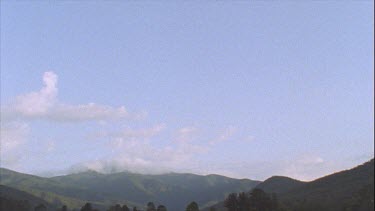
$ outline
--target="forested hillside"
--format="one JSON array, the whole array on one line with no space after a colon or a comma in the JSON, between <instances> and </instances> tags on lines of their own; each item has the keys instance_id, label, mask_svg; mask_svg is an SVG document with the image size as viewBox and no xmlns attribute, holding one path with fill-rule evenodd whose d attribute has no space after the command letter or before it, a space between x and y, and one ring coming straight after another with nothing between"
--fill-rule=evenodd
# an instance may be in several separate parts
<instances>
[{"instance_id":1,"label":"forested hillside","mask_svg":"<svg viewBox=\"0 0 375 211\"><path fill-rule=\"evenodd\" d=\"M46 178L21 173L1 168L1 201L3 209L10 211L17 210L32 210L36 207L40 210L73 210L92 211L96 210L125 211L131 210L163 211L167 210L174 211L184 210L193 211L201 210L218 211L314 211L319 210L326 211L368 211L374 209L374 159L352 169L339 172L308 182L302 182L288 177L274 176L262 182L245 179L235 179L217 175L202 176L191 174L178 174L174 173L159 175L144 175L125 172L110 174L102 174L94 171L90 171L58 177Z\"/></svg>"},{"instance_id":2,"label":"forested hillside","mask_svg":"<svg viewBox=\"0 0 375 211\"><path fill-rule=\"evenodd\" d=\"M180 174L174 173L159 175L144 175L125 172L110 174L102 174L94 171L90 171L58 177L46 178L20 173L5 169L1 169L1 184L19 189L38 197L42 198L48 202L59 206L64 204L74 208L80 208L84 203L89 202L94 206L102 209L114 204L126 204L130 206L143 206L150 201L167 206L170 210L181 210L189 203L194 200L203 207L217 203L229 193L248 190L260 183L259 181L254 181L246 179L235 179L217 175L213 175L203 176L191 174Z\"/></svg>"},{"instance_id":3,"label":"forested hillside","mask_svg":"<svg viewBox=\"0 0 375 211\"><path fill-rule=\"evenodd\" d=\"M265 210L296 211L314 211L318 210L337 211L368 211L373 210L374 206L374 159L352 169L332 174L310 182L303 182L285 177L272 177L257 185L256 188L248 192L230 194L225 200L213 206L217 211L227 211L258 210L259 207L251 207L256 205L255 201L262 201L261 206L269 207ZM278 203L276 209L274 203Z\"/></svg>"}]
</instances>

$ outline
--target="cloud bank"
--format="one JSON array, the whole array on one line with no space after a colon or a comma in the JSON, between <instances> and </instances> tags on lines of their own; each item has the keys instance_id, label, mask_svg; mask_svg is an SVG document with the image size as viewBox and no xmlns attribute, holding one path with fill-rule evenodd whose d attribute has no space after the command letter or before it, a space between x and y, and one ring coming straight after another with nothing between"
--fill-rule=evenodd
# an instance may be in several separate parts
<instances>
[{"instance_id":1,"label":"cloud bank","mask_svg":"<svg viewBox=\"0 0 375 211\"><path fill-rule=\"evenodd\" d=\"M134 129L127 127L119 131L111 132L101 132L90 137L96 137L107 141L106 150L111 151L112 156L80 163L71 168L69 172L75 172L87 170L93 170L104 173L109 173L125 171L129 171L137 173L157 174L175 171L188 171L191 166L198 162L195 157L208 151L207 147L186 140L186 135L192 132L192 127L184 127L176 130L177 137L171 138L167 140L168 144L161 146L154 138L163 132L166 128L166 124L160 124L150 128ZM184 141L180 140L183 135Z\"/></svg>"}]
</instances>

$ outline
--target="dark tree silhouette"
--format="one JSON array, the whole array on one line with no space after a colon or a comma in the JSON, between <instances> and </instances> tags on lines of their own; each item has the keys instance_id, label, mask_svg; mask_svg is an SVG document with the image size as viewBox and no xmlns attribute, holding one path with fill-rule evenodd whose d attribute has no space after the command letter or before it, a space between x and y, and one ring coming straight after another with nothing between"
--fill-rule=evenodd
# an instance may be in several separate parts
<instances>
[{"instance_id":1,"label":"dark tree silhouette","mask_svg":"<svg viewBox=\"0 0 375 211\"><path fill-rule=\"evenodd\" d=\"M44 204L41 204L37 205L34 209L34 211L46 211L47 209L45 205Z\"/></svg>"},{"instance_id":2,"label":"dark tree silhouette","mask_svg":"<svg viewBox=\"0 0 375 211\"><path fill-rule=\"evenodd\" d=\"M260 189L255 188L250 192L249 203L251 209L258 211L268 211L272 210L272 202L271 197L262 190Z\"/></svg>"},{"instance_id":3,"label":"dark tree silhouette","mask_svg":"<svg viewBox=\"0 0 375 211\"><path fill-rule=\"evenodd\" d=\"M272 193L271 196L271 210L274 211L278 210L279 208L279 204L277 196L275 193Z\"/></svg>"},{"instance_id":4,"label":"dark tree silhouette","mask_svg":"<svg viewBox=\"0 0 375 211\"><path fill-rule=\"evenodd\" d=\"M23 201L10 199L9 198L5 198L0 195L0 210L13 211L30 211L31 209L31 207L28 201L24 200Z\"/></svg>"},{"instance_id":5,"label":"dark tree silhouette","mask_svg":"<svg viewBox=\"0 0 375 211\"><path fill-rule=\"evenodd\" d=\"M147 211L156 211L156 210L155 206L153 202L148 202L147 205Z\"/></svg>"},{"instance_id":6,"label":"dark tree silhouette","mask_svg":"<svg viewBox=\"0 0 375 211\"><path fill-rule=\"evenodd\" d=\"M245 211L249 210L249 199L248 194L244 193L246 192L242 192L238 194L237 203L237 207L238 211Z\"/></svg>"},{"instance_id":7,"label":"dark tree silhouette","mask_svg":"<svg viewBox=\"0 0 375 211\"><path fill-rule=\"evenodd\" d=\"M110 207L108 211L122 211L122 208L120 204L116 204L116 205Z\"/></svg>"},{"instance_id":8,"label":"dark tree silhouette","mask_svg":"<svg viewBox=\"0 0 375 211\"><path fill-rule=\"evenodd\" d=\"M237 211L238 203L237 199L237 195L236 193L232 193L230 194L229 194L227 198L224 202L224 208L225 206L228 210L229 211Z\"/></svg>"},{"instance_id":9,"label":"dark tree silhouette","mask_svg":"<svg viewBox=\"0 0 375 211\"><path fill-rule=\"evenodd\" d=\"M81 209L81 211L93 211L92 206L90 203L86 203Z\"/></svg>"},{"instance_id":10,"label":"dark tree silhouette","mask_svg":"<svg viewBox=\"0 0 375 211\"><path fill-rule=\"evenodd\" d=\"M125 203L122 207L122 211L130 211L130 210L126 204Z\"/></svg>"},{"instance_id":11,"label":"dark tree silhouette","mask_svg":"<svg viewBox=\"0 0 375 211\"><path fill-rule=\"evenodd\" d=\"M193 201L194 202L192 202L186 207L186 211L199 211L199 207L197 203Z\"/></svg>"},{"instance_id":12,"label":"dark tree silhouette","mask_svg":"<svg viewBox=\"0 0 375 211\"><path fill-rule=\"evenodd\" d=\"M276 211L280 210L278 203L276 194L272 194L271 196L260 189L253 189L251 192L247 193L242 192L237 195L236 193L229 194L225 201L224 202L224 207L226 207L228 211Z\"/></svg>"},{"instance_id":13,"label":"dark tree silhouette","mask_svg":"<svg viewBox=\"0 0 375 211\"><path fill-rule=\"evenodd\" d=\"M120 204L116 204L115 207L115 211L121 211L122 209Z\"/></svg>"},{"instance_id":14,"label":"dark tree silhouette","mask_svg":"<svg viewBox=\"0 0 375 211\"><path fill-rule=\"evenodd\" d=\"M138 207L133 207L133 211L138 211L137 208Z\"/></svg>"},{"instance_id":15,"label":"dark tree silhouette","mask_svg":"<svg viewBox=\"0 0 375 211\"><path fill-rule=\"evenodd\" d=\"M167 209L164 205L160 205L158 206L156 211L167 211Z\"/></svg>"},{"instance_id":16,"label":"dark tree silhouette","mask_svg":"<svg viewBox=\"0 0 375 211\"><path fill-rule=\"evenodd\" d=\"M216 211L216 208L214 207L210 207L210 211Z\"/></svg>"},{"instance_id":17,"label":"dark tree silhouette","mask_svg":"<svg viewBox=\"0 0 375 211\"><path fill-rule=\"evenodd\" d=\"M68 210L66 205L63 205L61 209L59 210L63 211L67 211Z\"/></svg>"}]
</instances>

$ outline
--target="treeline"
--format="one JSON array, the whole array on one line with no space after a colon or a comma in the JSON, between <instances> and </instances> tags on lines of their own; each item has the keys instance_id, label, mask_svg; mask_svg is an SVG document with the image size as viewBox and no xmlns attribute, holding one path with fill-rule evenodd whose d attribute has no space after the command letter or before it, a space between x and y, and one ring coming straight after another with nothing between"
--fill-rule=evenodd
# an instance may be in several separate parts
<instances>
[{"instance_id":1,"label":"treeline","mask_svg":"<svg viewBox=\"0 0 375 211\"><path fill-rule=\"evenodd\" d=\"M0 198L0 205L1 211L16 211L31 210L31 206L27 200L15 200L7 198L1 197Z\"/></svg>"},{"instance_id":2,"label":"treeline","mask_svg":"<svg viewBox=\"0 0 375 211\"><path fill-rule=\"evenodd\" d=\"M268 194L263 191L263 190L255 188L251 192L245 193L247 192L242 192L238 194L236 193L232 193L228 195L224 202L224 207L226 207L228 211L280 211L285 210L281 208L277 198L276 194Z\"/></svg>"},{"instance_id":3,"label":"treeline","mask_svg":"<svg viewBox=\"0 0 375 211\"><path fill-rule=\"evenodd\" d=\"M158 205L157 208L153 202L148 202L147 205L146 211L167 211L167 208L163 205ZM131 211L131 209L126 205L121 206L120 204L116 204L116 205L110 207L107 211ZM132 210L133 211L141 211L143 210L139 210L137 207L133 207ZM81 208L81 211L94 211L92 210L82 210Z\"/></svg>"},{"instance_id":4,"label":"treeline","mask_svg":"<svg viewBox=\"0 0 375 211\"><path fill-rule=\"evenodd\" d=\"M344 200L338 201L332 198L326 196L324 200L320 200L304 198L302 200L294 199L285 199L285 195L280 202L276 194L269 194L260 189L256 188L249 192L233 193L229 194L223 203L227 211L316 211L320 210L343 211L370 211L374 210L374 185L369 185L364 187L358 192ZM215 211L215 209L211 207L210 211Z\"/></svg>"},{"instance_id":5,"label":"treeline","mask_svg":"<svg viewBox=\"0 0 375 211\"><path fill-rule=\"evenodd\" d=\"M41 203L33 207L30 204L27 200L15 200L7 198L0 197L0 210L3 211L52 211L50 210L59 211L101 211L98 209L94 208L91 203L87 203L79 209L70 209L65 205L64 205L57 209L53 209ZM166 206L162 205L157 206L152 202L148 202L145 210L135 207L129 207L125 204L123 205L117 204L109 207L106 211L168 211ZM186 207L185 211L199 211L199 205L195 202L190 202Z\"/></svg>"},{"instance_id":6,"label":"treeline","mask_svg":"<svg viewBox=\"0 0 375 211\"><path fill-rule=\"evenodd\" d=\"M109 207L106 211L167 211L167 209L164 205L160 205L156 206L155 205L153 202L149 202L147 205L146 210L139 209L136 207L129 208L126 204L123 205L117 204ZM78 211L99 211L98 209L94 208L93 207L91 203L87 203ZM35 206L34 211L47 211L47 209L44 205L38 205L38 207L36 207ZM63 205L60 209L55 210L58 211L69 211L67 207L68 206ZM44 207L41 208L41 206L44 206ZM74 208L73 211L76 211Z\"/></svg>"},{"instance_id":7,"label":"treeline","mask_svg":"<svg viewBox=\"0 0 375 211\"><path fill-rule=\"evenodd\" d=\"M168 211L166 206L162 205L160 205L156 206L153 202L149 202L148 204L147 202L146 210L142 210L137 208L138 207L133 207L131 210L127 205L123 205L117 204L115 205L110 207L107 211ZM195 202L190 202L192 203L188 204L185 210L188 211L199 211L199 207L197 203ZM82 207L80 211L99 211L97 210L92 208L91 204L90 203L86 203L85 206ZM58 210L61 211L68 211L66 210Z\"/></svg>"}]
</instances>

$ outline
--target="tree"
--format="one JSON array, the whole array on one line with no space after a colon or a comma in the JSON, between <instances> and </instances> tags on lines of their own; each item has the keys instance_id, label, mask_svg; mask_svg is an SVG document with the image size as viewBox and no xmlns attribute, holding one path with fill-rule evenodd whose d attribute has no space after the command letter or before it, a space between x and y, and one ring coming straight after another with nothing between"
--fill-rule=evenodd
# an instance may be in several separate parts
<instances>
[{"instance_id":1,"label":"tree","mask_svg":"<svg viewBox=\"0 0 375 211\"><path fill-rule=\"evenodd\" d=\"M138 207L133 207L133 211L138 211L137 208Z\"/></svg>"},{"instance_id":2,"label":"tree","mask_svg":"<svg viewBox=\"0 0 375 211\"><path fill-rule=\"evenodd\" d=\"M214 207L210 207L210 211L216 211L216 208Z\"/></svg>"},{"instance_id":3,"label":"tree","mask_svg":"<svg viewBox=\"0 0 375 211\"><path fill-rule=\"evenodd\" d=\"M90 203L86 203L81 209L81 211L93 211L92 207Z\"/></svg>"},{"instance_id":4,"label":"tree","mask_svg":"<svg viewBox=\"0 0 375 211\"><path fill-rule=\"evenodd\" d=\"M53 205L58 206L62 206L63 204L59 198L55 197L54 198L52 202Z\"/></svg>"},{"instance_id":5,"label":"tree","mask_svg":"<svg viewBox=\"0 0 375 211\"><path fill-rule=\"evenodd\" d=\"M148 202L147 205L147 211L156 211L156 210L155 206L153 202Z\"/></svg>"},{"instance_id":6,"label":"tree","mask_svg":"<svg viewBox=\"0 0 375 211\"><path fill-rule=\"evenodd\" d=\"M126 204L125 204L122 206L122 210L120 211L130 211L130 210Z\"/></svg>"},{"instance_id":7,"label":"tree","mask_svg":"<svg viewBox=\"0 0 375 211\"><path fill-rule=\"evenodd\" d=\"M108 211L122 211L121 205L119 204L114 205L116 206L111 206Z\"/></svg>"},{"instance_id":8,"label":"tree","mask_svg":"<svg viewBox=\"0 0 375 211\"><path fill-rule=\"evenodd\" d=\"M158 206L156 211L167 211L167 209L164 205L160 205Z\"/></svg>"},{"instance_id":9,"label":"tree","mask_svg":"<svg viewBox=\"0 0 375 211\"><path fill-rule=\"evenodd\" d=\"M41 204L37 205L34 209L34 211L46 211L47 209L45 205L44 204Z\"/></svg>"},{"instance_id":10,"label":"tree","mask_svg":"<svg viewBox=\"0 0 375 211\"><path fill-rule=\"evenodd\" d=\"M271 210L274 211L278 210L279 208L279 204L277 196L275 193L272 193L271 196Z\"/></svg>"},{"instance_id":11,"label":"tree","mask_svg":"<svg viewBox=\"0 0 375 211\"><path fill-rule=\"evenodd\" d=\"M26 200L16 200L8 198L5 198L0 195L0 210L9 211L27 211L31 210L31 207L28 201Z\"/></svg>"},{"instance_id":12,"label":"tree","mask_svg":"<svg viewBox=\"0 0 375 211\"><path fill-rule=\"evenodd\" d=\"M197 203L193 201L194 202L192 202L186 207L186 211L199 211L199 207Z\"/></svg>"},{"instance_id":13,"label":"tree","mask_svg":"<svg viewBox=\"0 0 375 211\"><path fill-rule=\"evenodd\" d=\"M250 209L257 211L266 211L273 210L273 205L271 197L262 190L257 188L254 188L250 193L249 199L249 203ZM277 209L276 207L275 209Z\"/></svg>"},{"instance_id":14,"label":"tree","mask_svg":"<svg viewBox=\"0 0 375 211\"><path fill-rule=\"evenodd\" d=\"M64 204L60 210L63 211L67 211L67 206L65 205Z\"/></svg>"},{"instance_id":15,"label":"tree","mask_svg":"<svg viewBox=\"0 0 375 211\"><path fill-rule=\"evenodd\" d=\"M228 210L229 211L237 211L238 206L237 195L236 193L231 193L231 195L230 193L224 202L224 208L225 206Z\"/></svg>"},{"instance_id":16,"label":"tree","mask_svg":"<svg viewBox=\"0 0 375 211\"><path fill-rule=\"evenodd\" d=\"M122 209L120 204L116 204L115 207L115 211L121 211L121 209Z\"/></svg>"},{"instance_id":17,"label":"tree","mask_svg":"<svg viewBox=\"0 0 375 211\"><path fill-rule=\"evenodd\" d=\"M245 211L249 210L249 205L248 194L244 193L246 192L242 192L238 194L237 201L237 207L239 211Z\"/></svg>"}]
</instances>

